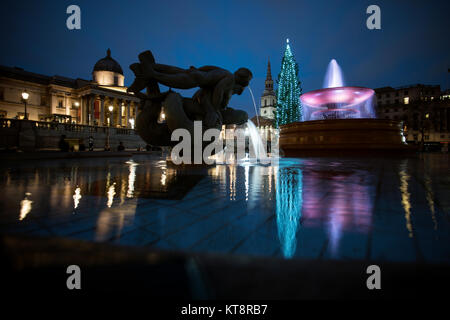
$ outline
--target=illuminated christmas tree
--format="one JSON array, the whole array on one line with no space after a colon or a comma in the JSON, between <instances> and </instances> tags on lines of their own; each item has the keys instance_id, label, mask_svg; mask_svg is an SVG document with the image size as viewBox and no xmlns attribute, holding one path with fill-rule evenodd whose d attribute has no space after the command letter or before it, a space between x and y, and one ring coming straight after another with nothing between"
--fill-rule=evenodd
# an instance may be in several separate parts
<instances>
[{"instance_id":1,"label":"illuminated christmas tree","mask_svg":"<svg viewBox=\"0 0 450 320\"><path fill-rule=\"evenodd\" d=\"M275 125L277 128L281 125L302 120L302 109L299 98L302 91L298 77L299 69L291 50L289 43L289 39L287 39L286 49L282 61L280 75L278 76L277 105L275 116Z\"/></svg>"}]
</instances>

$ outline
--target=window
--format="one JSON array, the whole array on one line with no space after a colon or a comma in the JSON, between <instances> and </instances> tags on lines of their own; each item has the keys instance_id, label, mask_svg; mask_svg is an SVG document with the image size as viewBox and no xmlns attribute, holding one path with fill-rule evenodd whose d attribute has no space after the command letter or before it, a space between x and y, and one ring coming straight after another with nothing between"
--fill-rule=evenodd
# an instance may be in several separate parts
<instances>
[{"instance_id":1,"label":"window","mask_svg":"<svg viewBox=\"0 0 450 320\"><path fill-rule=\"evenodd\" d=\"M399 92L397 91L396 90L395 96L398 97L399 96Z\"/></svg>"},{"instance_id":2,"label":"window","mask_svg":"<svg viewBox=\"0 0 450 320\"><path fill-rule=\"evenodd\" d=\"M429 135L425 135L424 138L425 140L429 140Z\"/></svg>"},{"instance_id":3,"label":"window","mask_svg":"<svg viewBox=\"0 0 450 320\"><path fill-rule=\"evenodd\" d=\"M409 97L404 97L403 101L405 105L406 104L409 104Z\"/></svg>"},{"instance_id":4,"label":"window","mask_svg":"<svg viewBox=\"0 0 450 320\"><path fill-rule=\"evenodd\" d=\"M23 112L18 112L17 114L17 118L21 120L25 119L24 118L25 113ZM27 111L27 117L29 120L29 114Z\"/></svg>"},{"instance_id":5,"label":"window","mask_svg":"<svg viewBox=\"0 0 450 320\"><path fill-rule=\"evenodd\" d=\"M395 99L395 104L398 104L399 102L399 100L397 99Z\"/></svg>"},{"instance_id":6,"label":"window","mask_svg":"<svg viewBox=\"0 0 450 320\"><path fill-rule=\"evenodd\" d=\"M396 108L395 107L394 112L398 112L398 109Z\"/></svg>"},{"instance_id":7,"label":"window","mask_svg":"<svg viewBox=\"0 0 450 320\"><path fill-rule=\"evenodd\" d=\"M4 100L4 89L2 86L0 89L0 100Z\"/></svg>"},{"instance_id":8,"label":"window","mask_svg":"<svg viewBox=\"0 0 450 320\"><path fill-rule=\"evenodd\" d=\"M118 87L118 76L116 75L114 75L114 85L117 85Z\"/></svg>"},{"instance_id":9,"label":"window","mask_svg":"<svg viewBox=\"0 0 450 320\"><path fill-rule=\"evenodd\" d=\"M385 97L390 98L390 94L389 93L385 95L387 96Z\"/></svg>"},{"instance_id":10,"label":"window","mask_svg":"<svg viewBox=\"0 0 450 320\"><path fill-rule=\"evenodd\" d=\"M7 116L7 111L5 110L0 110L0 118L6 118Z\"/></svg>"},{"instance_id":11,"label":"window","mask_svg":"<svg viewBox=\"0 0 450 320\"><path fill-rule=\"evenodd\" d=\"M404 95L408 95L408 91L406 91L408 90L404 91Z\"/></svg>"},{"instance_id":12,"label":"window","mask_svg":"<svg viewBox=\"0 0 450 320\"><path fill-rule=\"evenodd\" d=\"M47 104L47 96L45 94L41 94L40 105L42 106L46 106Z\"/></svg>"},{"instance_id":13,"label":"window","mask_svg":"<svg viewBox=\"0 0 450 320\"><path fill-rule=\"evenodd\" d=\"M57 107L60 108L64 108L63 104L63 100L61 98L60 100L59 98Z\"/></svg>"},{"instance_id":14,"label":"window","mask_svg":"<svg viewBox=\"0 0 450 320\"><path fill-rule=\"evenodd\" d=\"M385 109L385 113L389 113L389 109Z\"/></svg>"},{"instance_id":15,"label":"window","mask_svg":"<svg viewBox=\"0 0 450 320\"><path fill-rule=\"evenodd\" d=\"M414 140L418 140L418 134L413 134L413 138Z\"/></svg>"}]
</instances>

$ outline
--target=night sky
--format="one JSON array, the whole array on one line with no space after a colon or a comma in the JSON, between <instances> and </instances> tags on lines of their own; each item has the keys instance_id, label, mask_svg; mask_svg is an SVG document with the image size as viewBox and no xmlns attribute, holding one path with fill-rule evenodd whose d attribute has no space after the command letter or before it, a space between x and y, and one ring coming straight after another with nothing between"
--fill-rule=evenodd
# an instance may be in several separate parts
<instances>
[{"instance_id":1,"label":"night sky","mask_svg":"<svg viewBox=\"0 0 450 320\"><path fill-rule=\"evenodd\" d=\"M262 1L196 1L192 0L172 1L17 1L2 4L0 15L1 39L0 64L21 67L29 71L50 75L56 74L76 78L90 79L95 62L106 55L106 49L111 48L113 57L121 64L125 74L125 85L129 85L134 77L128 66L136 61L139 53L150 48L158 62L183 67L209 65L217 65L233 71L240 67L248 67L255 74L251 84L258 106L264 83L268 56L272 62L272 77L277 78L287 37L299 66L303 92L321 88L327 65L330 59L335 58L343 69L346 84L372 87L399 86L417 83L439 84L444 88L449 88L450 48L449 34L450 26L450 1L286 1L280 0ZM66 7L75 3L81 7L81 30L70 31L66 27ZM381 7L381 30L367 30L366 25L366 7L375 3ZM243 108L253 115L251 97L247 89L242 95L232 99L230 106Z\"/></svg>"}]
</instances>

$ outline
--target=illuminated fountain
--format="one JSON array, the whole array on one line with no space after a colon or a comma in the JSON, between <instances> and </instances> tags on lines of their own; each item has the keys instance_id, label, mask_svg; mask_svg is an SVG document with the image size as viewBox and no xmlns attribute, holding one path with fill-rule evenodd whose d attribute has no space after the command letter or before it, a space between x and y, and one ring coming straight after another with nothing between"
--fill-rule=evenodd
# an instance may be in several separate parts
<instances>
[{"instance_id":1,"label":"illuminated fountain","mask_svg":"<svg viewBox=\"0 0 450 320\"><path fill-rule=\"evenodd\" d=\"M341 70L335 59L331 59L324 81L324 88L312 91L301 95L300 99L303 110L302 121L288 124L281 127L279 144L286 156L292 156L309 154L346 153L356 151L360 155L362 150L370 153L384 151L408 151L415 150L406 145L403 133L402 122L386 119L376 119L374 108L374 90L368 88L353 86L345 86Z\"/></svg>"},{"instance_id":2,"label":"illuminated fountain","mask_svg":"<svg viewBox=\"0 0 450 320\"><path fill-rule=\"evenodd\" d=\"M329 64L324 83L324 89L316 90L303 94L300 98L303 108L303 121L317 120L336 119L361 118L374 118L373 104L374 90L361 87L345 87L341 70L335 59L332 59Z\"/></svg>"}]
</instances>

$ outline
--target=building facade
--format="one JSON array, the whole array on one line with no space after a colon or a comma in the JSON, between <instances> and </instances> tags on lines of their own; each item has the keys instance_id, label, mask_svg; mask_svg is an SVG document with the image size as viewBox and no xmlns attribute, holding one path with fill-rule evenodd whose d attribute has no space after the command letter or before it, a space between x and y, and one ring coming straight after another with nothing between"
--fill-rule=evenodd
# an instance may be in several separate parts
<instances>
[{"instance_id":1,"label":"building facade","mask_svg":"<svg viewBox=\"0 0 450 320\"><path fill-rule=\"evenodd\" d=\"M27 118L35 121L69 123L96 126L109 126L123 128L134 128L134 124L138 111L139 99L132 94L126 92L127 88L124 84L124 77L121 65L111 57L111 52L108 48L106 57L102 58L95 64L92 73L92 80L75 79L59 76L50 76L29 72L17 67L0 66L0 118L23 119L25 115L25 102L22 98L23 91L29 94L26 102Z\"/></svg>"},{"instance_id":2,"label":"building facade","mask_svg":"<svg viewBox=\"0 0 450 320\"><path fill-rule=\"evenodd\" d=\"M439 85L429 85L418 84L414 85L406 86L396 88L388 87L379 88L375 89L376 95L376 107L377 117L383 119L390 119L403 121L405 138L408 143L422 143L427 144L436 148L446 148L450 140L450 95L446 93L442 92Z\"/></svg>"}]
</instances>

